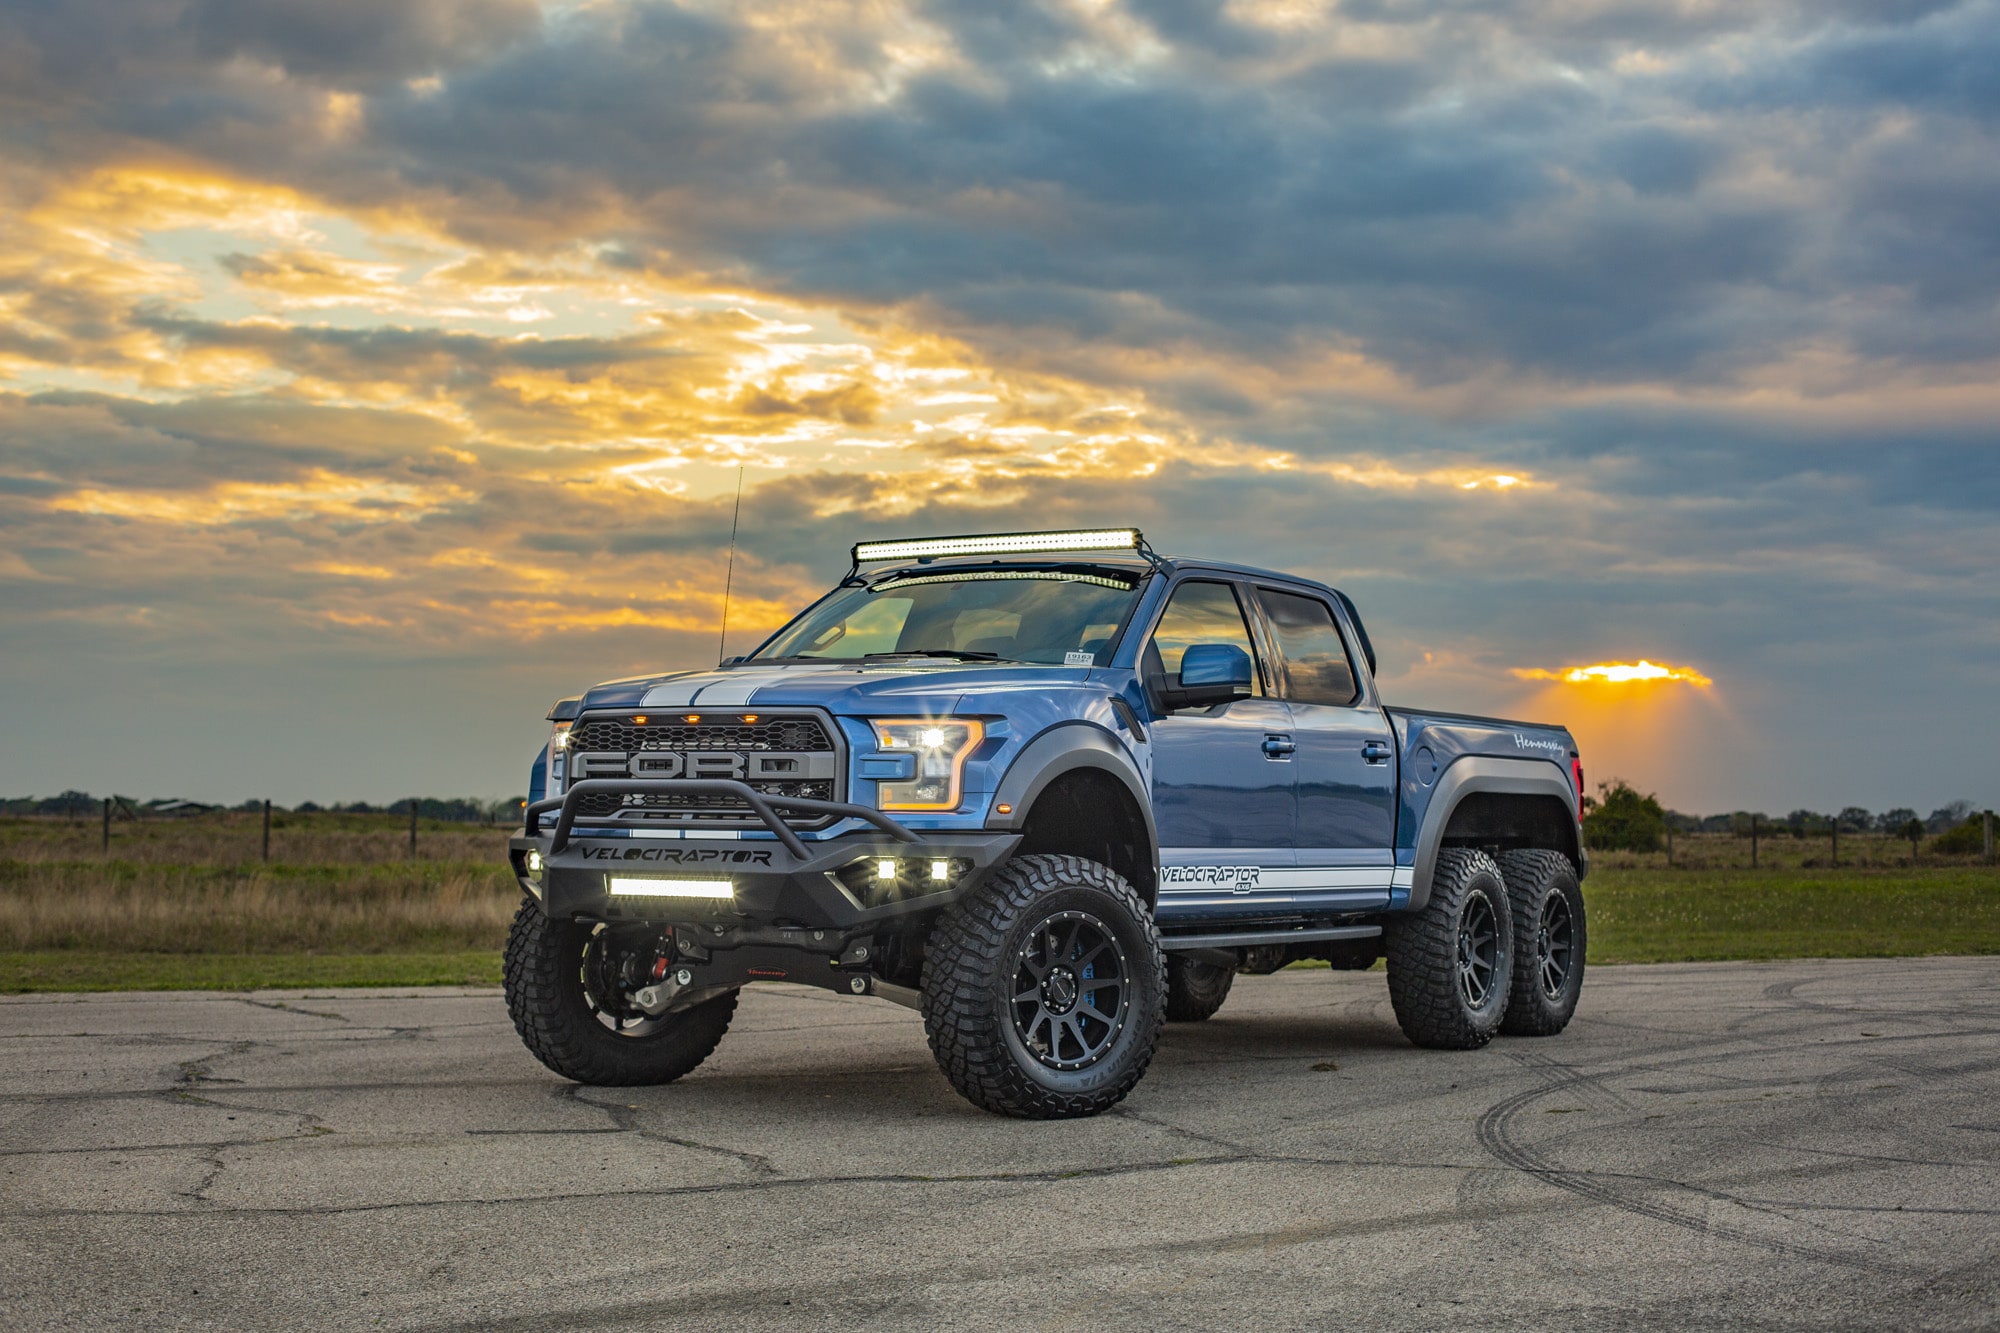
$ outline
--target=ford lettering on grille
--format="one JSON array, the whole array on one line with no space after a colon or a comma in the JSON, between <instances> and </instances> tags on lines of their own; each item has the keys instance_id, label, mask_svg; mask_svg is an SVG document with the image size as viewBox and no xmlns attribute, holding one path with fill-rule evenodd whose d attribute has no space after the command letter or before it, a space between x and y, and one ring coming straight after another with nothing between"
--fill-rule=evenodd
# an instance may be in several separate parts
<instances>
[{"instance_id":1,"label":"ford lettering on grille","mask_svg":"<svg viewBox=\"0 0 2000 1333\"><path fill-rule=\"evenodd\" d=\"M840 754L827 726L813 716L762 717L756 722L640 722L627 718L601 716L581 719L572 731L569 770L572 779L729 780L744 782L763 794L836 801L843 787ZM584 818L700 820L733 823L755 818L743 800L727 794L652 792L590 793L580 798L577 813ZM801 817L787 820L805 828L825 821Z\"/></svg>"}]
</instances>

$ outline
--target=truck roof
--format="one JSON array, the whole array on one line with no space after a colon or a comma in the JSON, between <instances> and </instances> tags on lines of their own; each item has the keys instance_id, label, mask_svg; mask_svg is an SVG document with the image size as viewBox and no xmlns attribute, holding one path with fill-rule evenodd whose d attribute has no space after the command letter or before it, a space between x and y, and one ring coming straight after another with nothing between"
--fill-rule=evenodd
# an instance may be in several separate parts
<instances>
[{"instance_id":1,"label":"truck roof","mask_svg":"<svg viewBox=\"0 0 2000 1333\"><path fill-rule=\"evenodd\" d=\"M1237 576L1283 581L1335 592L1332 586L1302 575L1202 557L1157 555L1150 557L1119 552L1024 552L932 557L884 562L869 569L868 580L915 570L970 570L1022 565L1047 567L1061 565L1094 567L1138 574L1157 571L1170 574L1190 570L1209 571Z\"/></svg>"}]
</instances>

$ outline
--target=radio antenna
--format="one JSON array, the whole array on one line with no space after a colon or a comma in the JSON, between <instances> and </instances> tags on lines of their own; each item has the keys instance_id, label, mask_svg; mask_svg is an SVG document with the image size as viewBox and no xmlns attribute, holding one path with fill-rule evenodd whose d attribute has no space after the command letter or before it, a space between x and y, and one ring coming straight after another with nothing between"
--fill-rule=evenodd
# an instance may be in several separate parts
<instances>
[{"instance_id":1,"label":"radio antenna","mask_svg":"<svg viewBox=\"0 0 2000 1333\"><path fill-rule=\"evenodd\" d=\"M737 540L745 466L739 464L739 471L725 579L725 590L718 647L718 661L723 660L729 619L730 600L733 581L733 563Z\"/></svg>"}]
</instances>

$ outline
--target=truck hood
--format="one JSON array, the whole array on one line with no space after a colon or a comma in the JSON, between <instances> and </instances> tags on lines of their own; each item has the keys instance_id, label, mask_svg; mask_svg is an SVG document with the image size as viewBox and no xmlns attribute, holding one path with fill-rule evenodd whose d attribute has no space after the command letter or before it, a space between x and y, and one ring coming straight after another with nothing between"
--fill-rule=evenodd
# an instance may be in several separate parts
<instances>
[{"instance_id":1,"label":"truck hood","mask_svg":"<svg viewBox=\"0 0 2000 1333\"><path fill-rule=\"evenodd\" d=\"M1024 692L1043 694L1058 690L1084 688L1089 684L1092 668L1009 663L903 662L875 664L824 663L757 665L629 679L599 685L584 695L584 710L606 707L715 708L814 706L845 714L897 711L948 713L964 694L984 696Z\"/></svg>"}]
</instances>

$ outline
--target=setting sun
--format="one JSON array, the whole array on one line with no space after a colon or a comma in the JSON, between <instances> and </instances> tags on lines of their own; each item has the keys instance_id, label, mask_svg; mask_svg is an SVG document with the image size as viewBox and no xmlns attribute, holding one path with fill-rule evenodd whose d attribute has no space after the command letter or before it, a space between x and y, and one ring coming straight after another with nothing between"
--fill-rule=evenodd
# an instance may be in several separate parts
<instances>
[{"instance_id":1,"label":"setting sun","mask_svg":"<svg viewBox=\"0 0 2000 1333\"><path fill-rule=\"evenodd\" d=\"M1694 668L1656 664L1642 658L1637 663L1605 663L1552 670L1541 668L1514 668L1511 674L1520 679L1555 681L1569 684L1679 682L1705 689L1713 685L1712 679Z\"/></svg>"}]
</instances>

